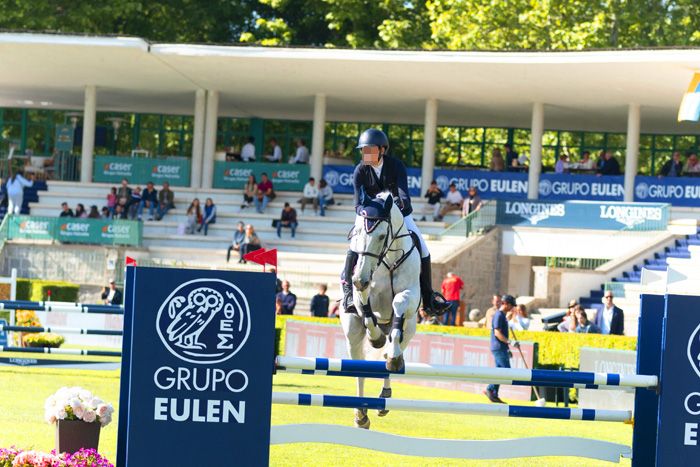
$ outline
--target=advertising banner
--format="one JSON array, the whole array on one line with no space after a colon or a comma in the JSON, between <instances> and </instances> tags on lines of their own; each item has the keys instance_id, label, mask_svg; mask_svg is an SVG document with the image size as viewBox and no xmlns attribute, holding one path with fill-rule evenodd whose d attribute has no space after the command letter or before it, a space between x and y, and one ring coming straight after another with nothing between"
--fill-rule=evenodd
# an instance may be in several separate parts
<instances>
[{"instance_id":1,"label":"advertising banner","mask_svg":"<svg viewBox=\"0 0 700 467\"><path fill-rule=\"evenodd\" d=\"M120 387L120 411L117 456L117 465L135 467L160 465L165 466L268 465L275 327L274 308L275 275L266 273L128 267L125 288L125 329Z\"/></svg>"},{"instance_id":2,"label":"advertising banner","mask_svg":"<svg viewBox=\"0 0 700 467\"><path fill-rule=\"evenodd\" d=\"M60 125L56 125L55 142L55 150L63 152L71 152L73 148L74 129L72 125L62 125L58 124Z\"/></svg>"},{"instance_id":3,"label":"advertising banner","mask_svg":"<svg viewBox=\"0 0 700 467\"><path fill-rule=\"evenodd\" d=\"M344 165L325 165L323 171L323 177L335 193L351 194L354 192L353 183L353 174L356 166ZM412 197L421 197L421 169L417 168L407 168L409 195Z\"/></svg>"},{"instance_id":4,"label":"advertising banner","mask_svg":"<svg viewBox=\"0 0 700 467\"><path fill-rule=\"evenodd\" d=\"M642 202L660 202L669 203L675 206L700 207L700 178L696 177L669 177L663 178L644 176L637 176L635 180L635 200Z\"/></svg>"},{"instance_id":5,"label":"advertising banner","mask_svg":"<svg viewBox=\"0 0 700 467\"><path fill-rule=\"evenodd\" d=\"M588 372L601 373L611 373L633 375L637 374L636 367L637 356L636 351L618 350L582 347L580 351L579 370ZM578 389L579 406L592 409L633 410L635 393L634 388L625 387L615 391L603 391L591 389Z\"/></svg>"},{"instance_id":6,"label":"advertising banner","mask_svg":"<svg viewBox=\"0 0 700 467\"><path fill-rule=\"evenodd\" d=\"M258 183L261 179L262 173L266 173L271 180L275 191L302 191L304 186L308 181L310 174L310 167L306 164L253 163L215 161L213 184L214 188L235 189L242 189L250 175L254 175Z\"/></svg>"},{"instance_id":7,"label":"advertising banner","mask_svg":"<svg viewBox=\"0 0 700 467\"><path fill-rule=\"evenodd\" d=\"M189 158L134 158L115 156L96 156L93 168L93 181L105 183L120 183L123 178L127 178L132 185L139 184L143 185L150 181L157 185L167 181L173 186L189 186L191 162Z\"/></svg>"},{"instance_id":8,"label":"advertising banner","mask_svg":"<svg viewBox=\"0 0 700 467\"><path fill-rule=\"evenodd\" d=\"M102 244L110 245L114 244L140 246L142 236L142 223L137 221L121 220L110 220L79 218L61 218L18 216L13 216L8 219L9 224L8 239L27 239L52 240L67 243Z\"/></svg>"}]
</instances>

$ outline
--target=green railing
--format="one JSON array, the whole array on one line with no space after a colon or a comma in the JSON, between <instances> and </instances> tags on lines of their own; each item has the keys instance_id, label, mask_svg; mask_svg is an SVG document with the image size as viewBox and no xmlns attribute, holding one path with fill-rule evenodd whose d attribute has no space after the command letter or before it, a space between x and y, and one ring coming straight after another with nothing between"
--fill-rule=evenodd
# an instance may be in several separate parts
<instances>
[{"instance_id":1,"label":"green railing","mask_svg":"<svg viewBox=\"0 0 700 467\"><path fill-rule=\"evenodd\" d=\"M439 234L440 239L446 236L456 237L454 236L467 237L483 234L492 228L496 223L496 208L497 204L496 200L490 200L483 203L480 209L471 213L452 224Z\"/></svg>"},{"instance_id":2,"label":"green railing","mask_svg":"<svg viewBox=\"0 0 700 467\"><path fill-rule=\"evenodd\" d=\"M610 260L609 259L587 258L559 257L546 257L546 266L550 268L580 269L583 270L592 270L596 269Z\"/></svg>"}]
</instances>

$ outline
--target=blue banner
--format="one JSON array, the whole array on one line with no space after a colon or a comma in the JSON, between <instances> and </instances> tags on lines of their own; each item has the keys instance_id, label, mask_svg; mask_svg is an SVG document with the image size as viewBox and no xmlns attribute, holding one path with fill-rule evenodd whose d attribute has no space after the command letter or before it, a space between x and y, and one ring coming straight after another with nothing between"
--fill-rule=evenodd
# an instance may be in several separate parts
<instances>
[{"instance_id":1,"label":"blue banner","mask_svg":"<svg viewBox=\"0 0 700 467\"><path fill-rule=\"evenodd\" d=\"M498 172L475 170L436 169L434 172L434 177L442 191L446 193L450 184L454 183L460 192L465 195L470 187L476 187L481 198L485 200L494 199L526 199L528 190L527 173L517 172Z\"/></svg>"},{"instance_id":2,"label":"blue banner","mask_svg":"<svg viewBox=\"0 0 700 467\"><path fill-rule=\"evenodd\" d=\"M118 447L118 464L132 467L162 465L221 465L222 459L229 458L235 465L265 465L269 454L273 356L274 352L274 307L275 275L267 273L191 270L137 267L127 274L121 391L120 416Z\"/></svg>"},{"instance_id":3,"label":"blue banner","mask_svg":"<svg viewBox=\"0 0 700 467\"><path fill-rule=\"evenodd\" d=\"M496 223L501 225L546 227L551 228L567 228L609 230L665 230L668 222L668 205L645 203L628 203L569 201L556 202L552 201L518 200L498 200Z\"/></svg>"},{"instance_id":4,"label":"blue banner","mask_svg":"<svg viewBox=\"0 0 700 467\"><path fill-rule=\"evenodd\" d=\"M692 177L669 177L663 178L644 176L637 176L635 180L635 200L643 202L662 202L669 203L675 206L679 206L700 207L700 178Z\"/></svg>"},{"instance_id":5,"label":"blue banner","mask_svg":"<svg viewBox=\"0 0 700 467\"><path fill-rule=\"evenodd\" d=\"M602 176L590 175L545 173L541 175L539 186L539 198L547 200L579 200L602 201L622 201L624 197L624 176Z\"/></svg>"},{"instance_id":6,"label":"blue banner","mask_svg":"<svg viewBox=\"0 0 700 467\"><path fill-rule=\"evenodd\" d=\"M1 332L0 330L0 346L4 346L8 345L7 331L2 330ZM7 321L3 319L0 319L0 327L3 327L8 325Z\"/></svg>"},{"instance_id":7,"label":"blue banner","mask_svg":"<svg viewBox=\"0 0 700 467\"><path fill-rule=\"evenodd\" d=\"M351 194L354 192L353 183L353 175L355 166L343 165L325 165L323 169L323 177L335 193ZM417 168L407 168L409 195L412 197L421 197L421 169Z\"/></svg>"}]
</instances>

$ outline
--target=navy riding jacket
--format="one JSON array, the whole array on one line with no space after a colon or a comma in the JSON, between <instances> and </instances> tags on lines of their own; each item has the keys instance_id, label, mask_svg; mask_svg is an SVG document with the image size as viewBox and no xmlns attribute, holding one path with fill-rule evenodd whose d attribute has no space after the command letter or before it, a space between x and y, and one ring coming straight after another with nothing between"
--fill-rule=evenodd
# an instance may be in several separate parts
<instances>
[{"instance_id":1,"label":"navy riding jacket","mask_svg":"<svg viewBox=\"0 0 700 467\"><path fill-rule=\"evenodd\" d=\"M412 208L408 188L407 174L405 166L402 161L391 156L383 155L383 166L379 177L377 177L375 171L371 166L361 163L356 166L353 177L354 189L354 200L357 214L360 214L364 205L383 191L387 190L399 198L401 202L399 206L404 217L412 214Z\"/></svg>"}]
</instances>

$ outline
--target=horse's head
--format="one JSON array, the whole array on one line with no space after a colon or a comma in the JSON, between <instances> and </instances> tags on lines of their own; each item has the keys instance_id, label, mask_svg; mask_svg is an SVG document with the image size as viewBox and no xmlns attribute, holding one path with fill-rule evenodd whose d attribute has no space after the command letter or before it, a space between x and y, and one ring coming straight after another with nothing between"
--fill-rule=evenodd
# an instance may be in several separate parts
<instances>
[{"instance_id":1,"label":"horse's head","mask_svg":"<svg viewBox=\"0 0 700 467\"><path fill-rule=\"evenodd\" d=\"M390 192L383 192L366 205L356 220L351 243L351 249L360 255L358 263L352 278L353 285L360 291L365 290L370 284L374 272L384 258L394 237L398 232L403 222L403 217Z\"/></svg>"}]
</instances>

